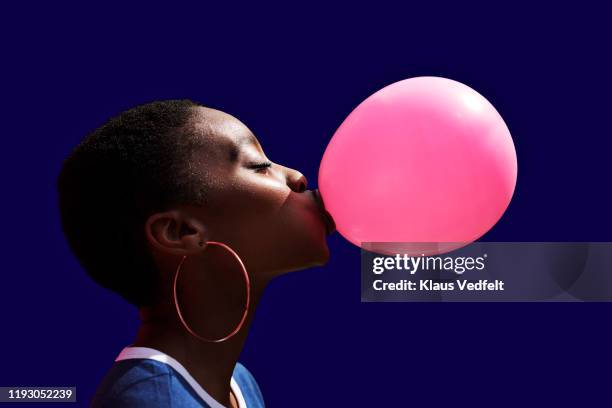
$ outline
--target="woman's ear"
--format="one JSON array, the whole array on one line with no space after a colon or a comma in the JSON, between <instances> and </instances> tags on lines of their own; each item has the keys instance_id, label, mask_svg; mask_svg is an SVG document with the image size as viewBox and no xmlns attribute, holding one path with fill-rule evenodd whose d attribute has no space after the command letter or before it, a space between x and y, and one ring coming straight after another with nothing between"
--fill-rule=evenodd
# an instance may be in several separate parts
<instances>
[{"instance_id":1,"label":"woman's ear","mask_svg":"<svg viewBox=\"0 0 612 408\"><path fill-rule=\"evenodd\" d=\"M169 211L157 213L150 216L145 223L145 235L150 244L159 251L176 255L190 255L197 252L200 252L207 241L207 232L203 224L196 219L178 210L173 210Z\"/></svg>"}]
</instances>

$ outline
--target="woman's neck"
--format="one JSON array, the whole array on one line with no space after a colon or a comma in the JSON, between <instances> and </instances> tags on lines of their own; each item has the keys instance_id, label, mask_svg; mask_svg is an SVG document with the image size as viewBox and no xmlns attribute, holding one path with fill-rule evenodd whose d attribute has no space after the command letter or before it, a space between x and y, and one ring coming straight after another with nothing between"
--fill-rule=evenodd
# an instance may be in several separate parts
<instances>
[{"instance_id":1,"label":"woman's neck","mask_svg":"<svg viewBox=\"0 0 612 408\"><path fill-rule=\"evenodd\" d=\"M219 343L213 343L200 340L188 333L178 320L175 313L170 312L167 307L155 308L143 308L140 312L142 322L138 330L133 346L154 348L167 354L182 364L191 375L215 400L226 406L230 406L230 384L233 371L244 345L253 316L260 297L265 287L265 283L252 282L251 297L248 315L242 327L234 336L227 340ZM234 319L233 313L228 313L228 319Z\"/></svg>"}]
</instances>

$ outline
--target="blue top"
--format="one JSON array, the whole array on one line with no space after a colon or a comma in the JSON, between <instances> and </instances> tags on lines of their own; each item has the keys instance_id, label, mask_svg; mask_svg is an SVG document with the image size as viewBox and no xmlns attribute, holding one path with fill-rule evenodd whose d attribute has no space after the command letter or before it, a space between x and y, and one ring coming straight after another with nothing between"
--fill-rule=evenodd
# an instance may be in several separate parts
<instances>
[{"instance_id":1,"label":"blue top","mask_svg":"<svg viewBox=\"0 0 612 408\"><path fill-rule=\"evenodd\" d=\"M139 347L128 347L122 352L101 383L92 402L91 407L95 408L108 407L118 408L131 407L198 407L217 408L224 407L211 397L193 378L180 363L157 350ZM233 371L231 388L238 402L240 408L263 408L264 404L261 392L255 380L249 371L238 362Z\"/></svg>"}]
</instances>

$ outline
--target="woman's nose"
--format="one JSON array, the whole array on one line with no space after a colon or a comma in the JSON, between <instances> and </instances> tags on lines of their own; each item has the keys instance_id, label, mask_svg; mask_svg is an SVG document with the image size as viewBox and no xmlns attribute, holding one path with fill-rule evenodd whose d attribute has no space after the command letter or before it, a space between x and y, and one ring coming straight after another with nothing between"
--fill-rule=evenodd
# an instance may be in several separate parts
<instances>
[{"instance_id":1,"label":"woman's nose","mask_svg":"<svg viewBox=\"0 0 612 408\"><path fill-rule=\"evenodd\" d=\"M287 185L290 187L292 191L300 193L305 191L307 187L307 180L304 175L297 171L291 169L287 169Z\"/></svg>"}]
</instances>

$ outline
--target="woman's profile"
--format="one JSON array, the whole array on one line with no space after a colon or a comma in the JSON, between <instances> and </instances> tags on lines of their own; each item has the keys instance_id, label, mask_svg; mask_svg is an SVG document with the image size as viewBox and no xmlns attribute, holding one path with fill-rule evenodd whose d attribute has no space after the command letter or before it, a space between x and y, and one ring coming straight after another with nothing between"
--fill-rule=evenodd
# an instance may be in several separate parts
<instances>
[{"instance_id":1,"label":"woman's profile","mask_svg":"<svg viewBox=\"0 0 612 408\"><path fill-rule=\"evenodd\" d=\"M59 204L63 231L74 254L87 273L99 284L117 293L139 309L141 321L135 340L121 352L100 385L92 403L93 407L263 407L263 398L254 377L238 362L257 303L268 281L283 273L325 264L329 256L325 237L334 230L333 222L324 209L316 191L308 190L304 176L297 171L269 161L256 138L248 128L233 116L186 100L169 100L149 103L126 111L111 119L84 139L65 160L58 179Z\"/></svg>"}]
</instances>

